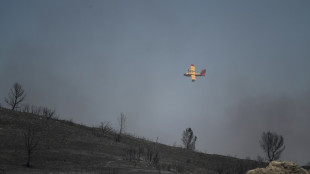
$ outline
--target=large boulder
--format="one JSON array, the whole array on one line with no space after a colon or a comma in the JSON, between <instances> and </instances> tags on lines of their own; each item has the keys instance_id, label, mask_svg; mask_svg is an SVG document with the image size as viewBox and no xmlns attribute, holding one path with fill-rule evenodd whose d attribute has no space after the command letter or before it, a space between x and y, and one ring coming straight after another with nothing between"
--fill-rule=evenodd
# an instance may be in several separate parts
<instances>
[{"instance_id":1,"label":"large boulder","mask_svg":"<svg viewBox=\"0 0 310 174\"><path fill-rule=\"evenodd\" d=\"M310 174L310 172L307 171L299 166L298 165L298 164L291 162L283 162L273 161L265 168L258 168L256 169L250 170L245 174Z\"/></svg>"}]
</instances>

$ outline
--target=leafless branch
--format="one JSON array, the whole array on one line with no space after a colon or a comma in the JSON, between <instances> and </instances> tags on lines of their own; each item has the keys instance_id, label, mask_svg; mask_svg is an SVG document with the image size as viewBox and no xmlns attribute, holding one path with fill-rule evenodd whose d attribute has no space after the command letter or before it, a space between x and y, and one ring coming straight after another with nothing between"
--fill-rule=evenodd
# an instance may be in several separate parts
<instances>
[{"instance_id":1,"label":"leafless branch","mask_svg":"<svg viewBox=\"0 0 310 174\"><path fill-rule=\"evenodd\" d=\"M269 162L279 159L281 155L285 148L284 142L284 138L282 136L275 133L272 133L268 131L269 132L263 132L260 143L261 148L263 149L266 154L266 158L267 157Z\"/></svg>"},{"instance_id":2,"label":"leafless branch","mask_svg":"<svg viewBox=\"0 0 310 174\"><path fill-rule=\"evenodd\" d=\"M25 131L23 135L24 137L25 148L27 156L27 160L26 165L28 167L30 167L30 164L31 160L34 156L35 151L38 145L40 140L40 136L39 136L37 131L33 125L29 125Z\"/></svg>"},{"instance_id":3,"label":"leafless branch","mask_svg":"<svg viewBox=\"0 0 310 174\"><path fill-rule=\"evenodd\" d=\"M19 104L25 99L26 95L24 90L20 84L19 83L15 83L13 89L11 87L10 92L7 97L4 98L6 99L4 99L6 103L10 106L11 106L11 110L15 110L15 109L19 108Z\"/></svg>"},{"instance_id":4,"label":"leafless branch","mask_svg":"<svg viewBox=\"0 0 310 174\"><path fill-rule=\"evenodd\" d=\"M52 118L55 118L56 117L55 114L55 110L52 110L48 108L44 107L42 112L42 116L46 117L47 121L48 120Z\"/></svg>"},{"instance_id":5,"label":"leafless branch","mask_svg":"<svg viewBox=\"0 0 310 174\"><path fill-rule=\"evenodd\" d=\"M188 128L184 131L183 132L182 141L186 149L193 150L195 150L195 144L197 139L196 135L195 137L191 128Z\"/></svg>"},{"instance_id":6,"label":"leafless branch","mask_svg":"<svg viewBox=\"0 0 310 174\"><path fill-rule=\"evenodd\" d=\"M105 135L106 135L112 132L113 129L112 128L110 125L110 122L101 122L100 126L99 127L101 130L104 136Z\"/></svg>"}]
</instances>

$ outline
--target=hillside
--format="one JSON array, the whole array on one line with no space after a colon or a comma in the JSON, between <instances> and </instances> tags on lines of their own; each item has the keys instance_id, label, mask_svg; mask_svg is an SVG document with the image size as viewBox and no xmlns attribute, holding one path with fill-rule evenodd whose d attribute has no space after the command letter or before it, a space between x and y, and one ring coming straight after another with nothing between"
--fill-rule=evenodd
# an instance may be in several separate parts
<instances>
[{"instance_id":1,"label":"hillside","mask_svg":"<svg viewBox=\"0 0 310 174\"><path fill-rule=\"evenodd\" d=\"M116 134L112 132L105 134L98 128L89 127L64 120L52 119L47 120L46 118L32 114L9 110L4 108L0 108L0 172L7 173L165 173L244 173L248 170L258 167L265 167L266 164L250 160L245 160L224 156L207 154L170 146L127 135L122 136L119 141L115 141ZM30 168L25 167L27 156L25 143L27 135L32 137L30 138L34 143L38 142L37 146L33 149L34 153L30 163Z\"/></svg>"}]
</instances>

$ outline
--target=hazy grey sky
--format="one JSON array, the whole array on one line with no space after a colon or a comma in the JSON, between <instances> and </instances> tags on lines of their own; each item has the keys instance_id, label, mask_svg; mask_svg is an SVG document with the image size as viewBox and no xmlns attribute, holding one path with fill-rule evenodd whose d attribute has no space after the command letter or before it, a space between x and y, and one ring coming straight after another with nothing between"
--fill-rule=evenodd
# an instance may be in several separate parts
<instances>
[{"instance_id":1,"label":"hazy grey sky","mask_svg":"<svg viewBox=\"0 0 310 174\"><path fill-rule=\"evenodd\" d=\"M62 118L89 125L97 125L102 121L109 121L117 128L117 119L122 111L127 117L127 132L155 140L158 136L160 142L171 145L175 142L180 145L181 134L187 127L191 127L198 138L196 145L199 151L227 155L235 155L242 158L263 155L258 142L263 131L271 130L284 136L286 147L281 160L295 161L304 164L309 161L310 147L309 127L310 115L310 1L304 0L293 1L289 0L225 1L189 1L175 0L145 1L63 0L38 0L34 1L0 0L0 103L5 106L3 99L8 93L14 82L22 83L27 93L26 103L55 108ZM197 71L206 68L206 77L198 79L193 84L190 78L182 76L191 64L195 64Z\"/></svg>"}]
</instances>

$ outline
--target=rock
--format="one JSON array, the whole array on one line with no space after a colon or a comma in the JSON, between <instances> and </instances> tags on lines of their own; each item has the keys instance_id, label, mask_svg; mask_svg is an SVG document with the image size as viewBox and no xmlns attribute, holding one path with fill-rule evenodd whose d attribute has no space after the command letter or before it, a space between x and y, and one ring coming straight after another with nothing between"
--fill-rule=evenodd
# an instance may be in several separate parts
<instances>
[{"instance_id":1,"label":"rock","mask_svg":"<svg viewBox=\"0 0 310 174\"><path fill-rule=\"evenodd\" d=\"M250 170L245 174L310 174L310 172L307 171L299 166L298 165L298 164L291 162L283 162L273 161L265 168L258 168L256 169Z\"/></svg>"}]
</instances>

